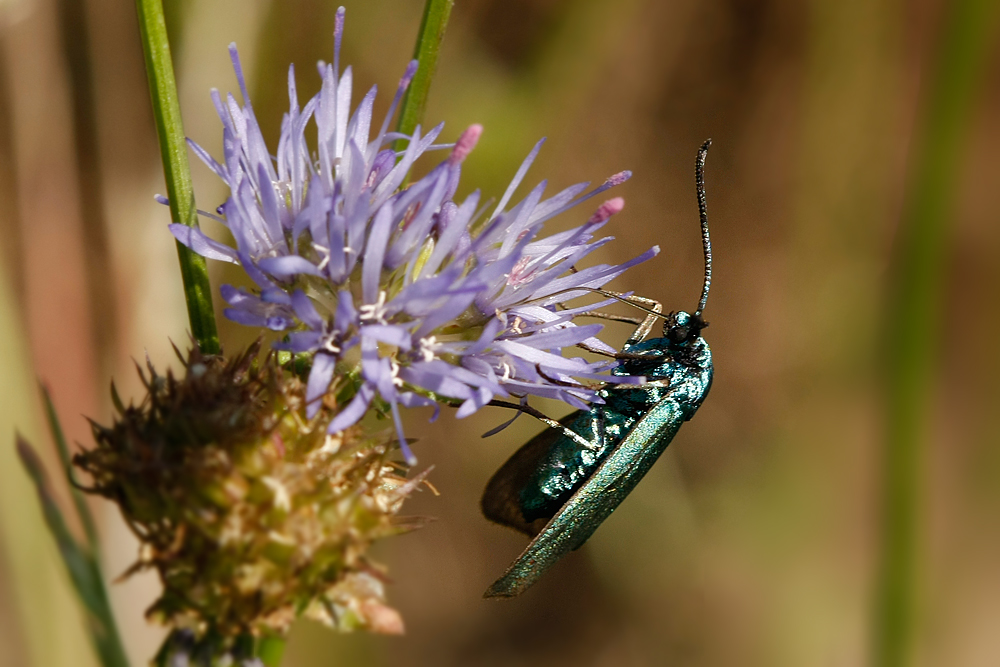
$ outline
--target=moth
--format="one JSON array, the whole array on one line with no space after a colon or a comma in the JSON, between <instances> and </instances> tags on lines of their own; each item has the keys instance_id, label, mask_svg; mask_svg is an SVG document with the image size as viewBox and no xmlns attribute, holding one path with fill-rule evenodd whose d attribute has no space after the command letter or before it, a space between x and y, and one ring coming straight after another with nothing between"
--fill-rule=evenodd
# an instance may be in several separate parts
<instances>
[{"instance_id":1,"label":"moth","mask_svg":"<svg viewBox=\"0 0 1000 667\"><path fill-rule=\"evenodd\" d=\"M662 306L653 300L598 290L592 291L630 303L648 313L638 325L617 356L620 361L613 374L645 377L645 383L638 385L610 384L598 392L603 403L594 403L590 409L575 411L557 422L540 416L550 426L515 452L489 480L480 504L485 517L533 537L524 551L488 589L483 597L514 597L525 591L565 554L580 547L631 492L674 438L683 423L693 417L710 390L714 371L711 351L701 332L708 324L702 317L711 284L712 258L704 180L705 160L711 139L702 144L696 160L696 183L705 263L703 290L696 311L662 314ZM661 337L647 338L659 318L664 322Z\"/></svg>"}]
</instances>

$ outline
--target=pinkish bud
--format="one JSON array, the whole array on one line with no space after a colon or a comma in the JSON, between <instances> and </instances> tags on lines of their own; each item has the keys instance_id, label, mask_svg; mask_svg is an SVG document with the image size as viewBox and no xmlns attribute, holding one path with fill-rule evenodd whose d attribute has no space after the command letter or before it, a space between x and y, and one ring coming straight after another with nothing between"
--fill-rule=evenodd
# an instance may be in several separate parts
<instances>
[{"instance_id":1,"label":"pinkish bud","mask_svg":"<svg viewBox=\"0 0 1000 667\"><path fill-rule=\"evenodd\" d=\"M624 207L624 199L620 197L616 197L603 203L587 222L593 224L604 222L613 215L621 211Z\"/></svg>"},{"instance_id":2,"label":"pinkish bud","mask_svg":"<svg viewBox=\"0 0 1000 667\"><path fill-rule=\"evenodd\" d=\"M609 177L606 181L606 185L611 186L616 186L621 184L628 180L632 177L632 172L629 170L625 170Z\"/></svg>"},{"instance_id":3,"label":"pinkish bud","mask_svg":"<svg viewBox=\"0 0 1000 667\"><path fill-rule=\"evenodd\" d=\"M334 28L334 32L335 38L339 40L343 34L345 14L346 10L344 6L340 6L335 13Z\"/></svg>"},{"instance_id":4,"label":"pinkish bud","mask_svg":"<svg viewBox=\"0 0 1000 667\"><path fill-rule=\"evenodd\" d=\"M458 139L449 158L449 163L453 165L460 164L475 147L482 133L483 129L481 125L477 124L473 124L466 129Z\"/></svg>"}]
</instances>

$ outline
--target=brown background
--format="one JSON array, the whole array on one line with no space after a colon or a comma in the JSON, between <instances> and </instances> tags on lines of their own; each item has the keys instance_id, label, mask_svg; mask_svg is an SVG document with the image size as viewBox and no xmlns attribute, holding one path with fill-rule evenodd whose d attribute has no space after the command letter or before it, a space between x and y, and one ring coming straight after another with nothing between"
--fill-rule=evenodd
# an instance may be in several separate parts
<instances>
[{"instance_id":1,"label":"brown background","mask_svg":"<svg viewBox=\"0 0 1000 667\"><path fill-rule=\"evenodd\" d=\"M426 117L453 139L468 123L481 122L486 134L465 168L462 189L499 195L538 136L550 138L525 183L549 178L552 191L629 168L636 176L619 190L628 206L606 229L619 238L597 260L622 261L657 243L663 252L616 283L676 308L693 307L702 278L692 168L698 144L712 136L707 175L717 273L706 313L717 372L712 395L646 479L594 537L520 600L483 602L479 595L524 544L519 535L488 524L477 512L478 497L489 474L538 427L525 418L491 440L478 436L507 416L490 410L463 421L411 413L408 428L441 496L423 493L407 509L438 518L429 528L378 547L395 580L388 593L408 622L405 638L339 636L304 622L293 631L287 665L862 665L869 655L880 528L878 503L884 422L880 375L888 278L928 81L938 48L944 2L868 0L621 0L458 0ZM85 414L108 419L111 375L127 397L137 393L131 358L170 364L169 340L186 341L184 305L166 211L151 200L162 184L132 2L124 0L1 0L0 5L0 226L4 284L0 293L0 439L16 428L46 447L32 377L49 382L71 439L88 442ZM988 406L998 402L998 199L1000 168L1000 50L991 48L968 122L948 232L945 304L922 485L917 664L973 667L1000 663L1000 533L1000 424ZM296 63L302 101L319 87L314 61L331 58L333 3L322 0L167 0L187 134L220 156L221 134L208 89L236 90L225 45L238 41L258 114L273 148L286 99L286 64ZM77 612L25 478L6 445L0 450L0 665L91 665ZM343 60L355 67L355 100L374 82L381 86L375 116L381 118L412 48L421 12L418 0L349 0ZM135 665L152 654L160 636L139 618L155 592L155 581L139 579L112 587ZM107 572L113 579L131 562L136 548L110 508L96 503L104 525ZM225 196L220 182L196 164L196 190L201 208L214 208ZM230 350L248 340L250 331L225 323L221 335ZM588 210L554 220L554 231L580 223ZM213 269L213 283L236 279Z\"/></svg>"}]
</instances>

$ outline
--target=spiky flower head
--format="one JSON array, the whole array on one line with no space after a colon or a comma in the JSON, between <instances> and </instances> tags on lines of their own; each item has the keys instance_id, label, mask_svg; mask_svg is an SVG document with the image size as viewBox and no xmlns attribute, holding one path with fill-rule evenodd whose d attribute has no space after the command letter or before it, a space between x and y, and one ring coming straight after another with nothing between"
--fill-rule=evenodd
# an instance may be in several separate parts
<instances>
[{"instance_id":1,"label":"spiky flower head","mask_svg":"<svg viewBox=\"0 0 1000 667\"><path fill-rule=\"evenodd\" d=\"M418 522L396 516L404 499L423 478L403 478L385 438L366 436L356 427L329 434L326 427L333 413L324 407L307 418L303 381L278 365L273 354L256 363L256 346L229 361L192 350L185 360L183 377L161 376L148 364L148 375L140 370L147 392L140 404L126 407L116 400L118 415L110 428L93 424L96 446L75 456L74 463L91 477L93 491L116 502L129 526L142 542L140 557L131 570L156 569L164 591L147 613L172 627L190 629L198 636L282 635L297 616L306 615L342 630L361 628L389 634L403 631L400 616L384 602L382 569L366 556L372 541L416 526Z\"/></svg>"},{"instance_id":2,"label":"spiky flower head","mask_svg":"<svg viewBox=\"0 0 1000 667\"><path fill-rule=\"evenodd\" d=\"M243 324L280 332L286 337L274 347L309 357L311 368L306 396L311 416L325 396L338 395L330 432L350 427L372 408L392 414L407 459L414 461L401 431L398 406L453 404L462 418L498 397L533 395L560 399L579 409L599 399L599 384L635 380L607 374L616 363L563 355L579 347L613 356L615 350L597 338L600 324L578 326L573 319L603 304L569 308L566 301L591 294L633 265L656 255L655 247L623 265L594 265L577 270L576 264L611 238L595 239L595 234L624 204L619 197L604 202L581 226L547 237L539 235L544 222L629 179L630 171L613 175L591 191L583 182L544 199L544 180L517 204L511 201L543 143L535 145L492 212L480 202L479 190L456 202L462 166L483 132L477 124L466 129L454 144L435 145L443 124L424 134L418 125L412 136L388 132L391 117L418 64L408 64L386 118L372 136L374 86L351 113L351 68L340 72L339 53L344 14L342 7L337 15L333 64L319 63L322 91L300 108L293 69L289 70L290 110L285 116L275 160L268 153L250 102L235 46L230 51L244 102L212 92L223 127L223 162L192 143L193 149L232 191L215 218L232 231L236 248L215 241L198 230L175 224L170 227L177 239L204 257L241 264L256 287L250 290L223 285L227 317ZM417 157L437 148L450 148L449 156L426 175L403 186ZM309 121L315 121L317 144L310 150L304 135ZM394 142L406 143L403 151L392 150Z\"/></svg>"}]
</instances>

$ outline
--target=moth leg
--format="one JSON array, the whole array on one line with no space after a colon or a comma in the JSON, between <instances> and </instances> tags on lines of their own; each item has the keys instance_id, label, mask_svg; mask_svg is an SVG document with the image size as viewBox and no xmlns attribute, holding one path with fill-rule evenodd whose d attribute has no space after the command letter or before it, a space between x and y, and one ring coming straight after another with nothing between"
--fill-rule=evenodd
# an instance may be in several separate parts
<instances>
[{"instance_id":1,"label":"moth leg","mask_svg":"<svg viewBox=\"0 0 1000 667\"><path fill-rule=\"evenodd\" d=\"M662 318L662 313L663 309L662 304L655 300L635 295L626 296L618 293L613 293L619 296L624 300L647 308L653 311L646 316L626 342L623 347L623 351L643 340L648 336L657 320Z\"/></svg>"},{"instance_id":2,"label":"moth leg","mask_svg":"<svg viewBox=\"0 0 1000 667\"><path fill-rule=\"evenodd\" d=\"M597 311L588 311L579 315L612 321L630 323L638 326L642 324L644 320L640 318ZM589 352L603 356L614 358L618 358L619 354L611 353L605 350L597 349L585 343L577 343L576 346Z\"/></svg>"},{"instance_id":3,"label":"moth leg","mask_svg":"<svg viewBox=\"0 0 1000 667\"><path fill-rule=\"evenodd\" d=\"M635 295L629 295L608 290L602 290L603 293L614 296L625 302L640 306L652 311L643 319L628 316L605 313L600 311L589 311L580 315L589 316L614 321L626 322L638 325L636 329L623 346L623 351L629 347L645 339L651 331L657 319L662 319L663 305L655 300ZM592 352L596 351L582 345L578 345Z\"/></svg>"},{"instance_id":4,"label":"moth leg","mask_svg":"<svg viewBox=\"0 0 1000 667\"><path fill-rule=\"evenodd\" d=\"M610 353L604 350L594 348L589 345L585 343L577 343L576 346L582 349L595 354L616 359L620 357L620 355L616 353Z\"/></svg>"},{"instance_id":5,"label":"moth leg","mask_svg":"<svg viewBox=\"0 0 1000 667\"><path fill-rule=\"evenodd\" d=\"M638 325L643 322L643 318L641 318L598 311L588 311L579 315L581 316L592 317L611 321L624 322Z\"/></svg>"},{"instance_id":6,"label":"moth leg","mask_svg":"<svg viewBox=\"0 0 1000 667\"><path fill-rule=\"evenodd\" d=\"M564 435L572 440L586 449L591 450L597 449L597 445L564 425L527 404L516 404L494 399L486 405L517 410L529 415L545 424L551 428L561 431Z\"/></svg>"}]
</instances>

